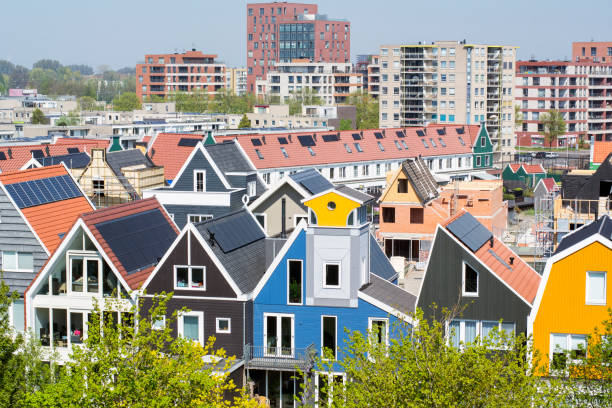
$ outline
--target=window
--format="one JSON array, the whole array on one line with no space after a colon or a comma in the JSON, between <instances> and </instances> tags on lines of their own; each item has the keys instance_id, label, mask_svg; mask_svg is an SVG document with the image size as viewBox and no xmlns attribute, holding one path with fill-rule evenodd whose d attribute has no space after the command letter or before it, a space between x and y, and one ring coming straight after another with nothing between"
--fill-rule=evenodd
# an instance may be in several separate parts
<instances>
[{"instance_id":1,"label":"window","mask_svg":"<svg viewBox=\"0 0 612 408\"><path fill-rule=\"evenodd\" d=\"M213 216L212 215L204 214L188 214L188 222L193 223L197 223L208 220L213 218Z\"/></svg>"},{"instance_id":2,"label":"window","mask_svg":"<svg viewBox=\"0 0 612 408\"><path fill-rule=\"evenodd\" d=\"M70 272L71 292L80 292L99 293L100 271L101 273L100 262L98 258L91 258L80 256L76 257L70 257Z\"/></svg>"},{"instance_id":3,"label":"window","mask_svg":"<svg viewBox=\"0 0 612 408\"><path fill-rule=\"evenodd\" d=\"M325 263L324 268L324 288L340 288L340 263Z\"/></svg>"},{"instance_id":4,"label":"window","mask_svg":"<svg viewBox=\"0 0 612 408\"><path fill-rule=\"evenodd\" d=\"M94 195L101 196L99 197L104 197L104 192L105 184L103 179L96 179L92 180L92 186Z\"/></svg>"},{"instance_id":5,"label":"window","mask_svg":"<svg viewBox=\"0 0 612 408\"><path fill-rule=\"evenodd\" d=\"M476 159L476 166L481 166L481 156L477 156Z\"/></svg>"},{"instance_id":6,"label":"window","mask_svg":"<svg viewBox=\"0 0 612 408\"><path fill-rule=\"evenodd\" d=\"M267 228L266 227L266 214L254 214L254 215L256 219L263 229Z\"/></svg>"},{"instance_id":7,"label":"window","mask_svg":"<svg viewBox=\"0 0 612 408\"><path fill-rule=\"evenodd\" d=\"M493 334L494 330L505 332L507 336L511 336L515 334L516 329L516 325L512 322L461 320L453 320L448 324L447 331L450 344L454 347L459 348L464 344L476 343L478 337L483 339ZM493 344L493 348L497 348Z\"/></svg>"},{"instance_id":8,"label":"window","mask_svg":"<svg viewBox=\"0 0 612 408\"><path fill-rule=\"evenodd\" d=\"M353 177L357 178L358 176L358 166L353 166Z\"/></svg>"},{"instance_id":9,"label":"window","mask_svg":"<svg viewBox=\"0 0 612 408\"><path fill-rule=\"evenodd\" d=\"M407 193L408 191L408 180L406 179L398 179L398 193Z\"/></svg>"},{"instance_id":10,"label":"window","mask_svg":"<svg viewBox=\"0 0 612 408\"><path fill-rule=\"evenodd\" d=\"M410 223L413 224L423 224L424 222L424 209L422 208L411 208L410 211Z\"/></svg>"},{"instance_id":11,"label":"window","mask_svg":"<svg viewBox=\"0 0 612 408\"><path fill-rule=\"evenodd\" d=\"M174 288L181 290L206 290L205 272L206 268L203 266L178 266L174 265Z\"/></svg>"},{"instance_id":12,"label":"window","mask_svg":"<svg viewBox=\"0 0 612 408\"><path fill-rule=\"evenodd\" d=\"M206 171L204 170L194 170L194 191L198 192L202 192L206 191L206 182L205 184Z\"/></svg>"},{"instance_id":13,"label":"window","mask_svg":"<svg viewBox=\"0 0 612 408\"><path fill-rule=\"evenodd\" d=\"M369 165L363 165L362 168L362 172L363 176L368 176L369 174Z\"/></svg>"},{"instance_id":14,"label":"window","mask_svg":"<svg viewBox=\"0 0 612 408\"><path fill-rule=\"evenodd\" d=\"M551 369L558 370L564 370L567 366L568 360L576 360L586 356L587 340L585 335L569 334L561 334L551 333L550 342Z\"/></svg>"},{"instance_id":15,"label":"window","mask_svg":"<svg viewBox=\"0 0 612 408\"><path fill-rule=\"evenodd\" d=\"M2 254L2 266L4 271L23 272L32 272L34 268L33 265L33 254L29 253L10 251L4 251Z\"/></svg>"},{"instance_id":16,"label":"window","mask_svg":"<svg viewBox=\"0 0 612 408\"><path fill-rule=\"evenodd\" d=\"M322 316L321 327L321 343L322 347L321 354L330 353L331 351L331 357L336 358L336 349L337 333L336 329L337 323L337 316Z\"/></svg>"},{"instance_id":17,"label":"window","mask_svg":"<svg viewBox=\"0 0 612 408\"><path fill-rule=\"evenodd\" d=\"M606 272L594 272L591 271L587 272L586 287L586 304L606 305Z\"/></svg>"},{"instance_id":18,"label":"window","mask_svg":"<svg viewBox=\"0 0 612 408\"><path fill-rule=\"evenodd\" d=\"M152 321L151 324L151 328L154 330L163 330L165 327L166 322L165 321L165 316L158 316L158 318Z\"/></svg>"},{"instance_id":19,"label":"window","mask_svg":"<svg viewBox=\"0 0 612 408\"><path fill-rule=\"evenodd\" d=\"M249 197L253 197L256 196L256 181L254 180L250 181L248 181L247 186L247 193Z\"/></svg>"},{"instance_id":20,"label":"window","mask_svg":"<svg viewBox=\"0 0 612 408\"><path fill-rule=\"evenodd\" d=\"M286 314L270 314L264 313L264 340L265 348L264 353L266 356L293 357L294 341L294 316Z\"/></svg>"},{"instance_id":21,"label":"window","mask_svg":"<svg viewBox=\"0 0 612 408\"><path fill-rule=\"evenodd\" d=\"M369 318L369 326L368 328L373 340L375 344L382 344L388 347L388 319L384 318Z\"/></svg>"},{"instance_id":22,"label":"window","mask_svg":"<svg viewBox=\"0 0 612 408\"><path fill-rule=\"evenodd\" d=\"M194 341L204 345L203 312L192 311L183 313L179 316L178 323L178 334L186 339Z\"/></svg>"},{"instance_id":23,"label":"window","mask_svg":"<svg viewBox=\"0 0 612 408\"><path fill-rule=\"evenodd\" d=\"M288 260L288 290L288 304L292 304L297 305L302 304L302 260Z\"/></svg>"},{"instance_id":24,"label":"window","mask_svg":"<svg viewBox=\"0 0 612 408\"><path fill-rule=\"evenodd\" d=\"M231 333L231 319L229 318L216 318L216 333Z\"/></svg>"},{"instance_id":25,"label":"window","mask_svg":"<svg viewBox=\"0 0 612 408\"><path fill-rule=\"evenodd\" d=\"M464 262L463 265L463 271L462 296L478 296L478 272L471 267L471 266Z\"/></svg>"},{"instance_id":26,"label":"window","mask_svg":"<svg viewBox=\"0 0 612 408\"><path fill-rule=\"evenodd\" d=\"M383 207L382 210L382 214L383 222L388 223L395 223L395 208L393 207Z\"/></svg>"}]
</instances>

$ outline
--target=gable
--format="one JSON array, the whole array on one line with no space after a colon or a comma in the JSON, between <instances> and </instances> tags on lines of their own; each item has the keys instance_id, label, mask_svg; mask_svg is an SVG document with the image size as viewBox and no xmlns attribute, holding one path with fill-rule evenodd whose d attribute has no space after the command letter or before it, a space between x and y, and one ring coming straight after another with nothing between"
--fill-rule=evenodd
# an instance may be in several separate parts
<instances>
[{"instance_id":1,"label":"gable","mask_svg":"<svg viewBox=\"0 0 612 408\"><path fill-rule=\"evenodd\" d=\"M381 199L381 202L400 202L404 203L408 202L413 203L421 203L421 202L411 182L401 169L397 174ZM400 184L400 180L406 180L407 184L407 193L400 193L398 189L398 185Z\"/></svg>"},{"instance_id":2,"label":"gable","mask_svg":"<svg viewBox=\"0 0 612 408\"><path fill-rule=\"evenodd\" d=\"M317 224L320 226L346 226L349 213L355 209L361 206L361 204L355 201L333 191L308 200L304 201L304 204L312 210L317 215ZM332 210L332 203L336 205Z\"/></svg>"},{"instance_id":3,"label":"gable","mask_svg":"<svg viewBox=\"0 0 612 408\"><path fill-rule=\"evenodd\" d=\"M480 130L476 139L474 143L473 150L474 148L474 153L481 153L492 152L492 144L489 137L485 126L481 126ZM484 147L483 144L483 139L484 141Z\"/></svg>"},{"instance_id":4,"label":"gable","mask_svg":"<svg viewBox=\"0 0 612 408\"><path fill-rule=\"evenodd\" d=\"M228 191L223 182L216 172L214 168L198 147L196 152L182 170L177 179L174 180L170 189L182 191L194 191L194 170L204 170L206 173L206 182L205 191Z\"/></svg>"}]
</instances>

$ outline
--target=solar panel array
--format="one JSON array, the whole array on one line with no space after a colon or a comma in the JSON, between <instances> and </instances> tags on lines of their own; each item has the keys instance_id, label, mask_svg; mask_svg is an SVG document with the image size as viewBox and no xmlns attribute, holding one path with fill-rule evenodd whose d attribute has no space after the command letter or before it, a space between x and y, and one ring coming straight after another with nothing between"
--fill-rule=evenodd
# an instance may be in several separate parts
<instances>
[{"instance_id":1,"label":"solar panel array","mask_svg":"<svg viewBox=\"0 0 612 408\"><path fill-rule=\"evenodd\" d=\"M321 192L325 191L333 187L333 185L330 181L315 170L308 170L296 173L289 175L293 180L301 185L305 188L312 194L317 194Z\"/></svg>"},{"instance_id":2,"label":"solar panel array","mask_svg":"<svg viewBox=\"0 0 612 408\"><path fill-rule=\"evenodd\" d=\"M195 147L199 141L199 139L191 138L181 138L179 141L178 146Z\"/></svg>"},{"instance_id":3,"label":"solar panel array","mask_svg":"<svg viewBox=\"0 0 612 408\"><path fill-rule=\"evenodd\" d=\"M322 138L324 142L328 142L337 141L339 140L339 138L338 134L329 134L327 135L323 135Z\"/></svg>"},{"instance_id":4,"label":"solar panel array","mask_svg":"<svg viewBox=\"0 0 612 408\"><path fill-rule=\"evenodd\" d=\"M40 158L44 157L44 155L43 150L39 149L34 149L36 150L31 150L30 152L34 158Z\"/></svg>"},{"instance_id":5,"label":"solar panel array","mask_svg":"<svg viewBox=\"0 0 612 408\"><path fill-rule=\"evenodd\" d=\"M396 131L396 134L398 138L402 138L405 137L405 133L402 131Z\"/></svg>"},{"instance_id":6,"label":"solar panel array","mask_svg":"<svg viewBox=\"0 0 612 408\"><path fill-rule=\"evenodd\" d=\"M380 132L375 132L374 134L376 139L381 139L383 138L383 134Z\"/></svg>"},{"instance_id":7,"label":"solar panel array","mask_svg":"<svg viewBox=\"0 0 612 408\"><path fill-rule=\"evenodd\" d=\"M8 192L20 209L41 205L53 202L65 200L83 195L70 175L62 175L41 179L9 184L5 186Z\"/></svg>"},{"instance_id":8,"label":"solar panel array","mask_svg":"<svg viewBox=\"0 0 612 408\"><path fill-rule=\"evenodd\" d=\"M302 135L297 137L300 143L303 147L314 146L316 145L312 135Z\"/></svg>"},{"instance_id":9,"label":"solar panel array","mask_svg":"<svg viewBox=\"0 0 612 408\"><path fill-rule=\"evenodd\" d=\"M361 140L362 138L361 134L357 133L353 133L352 136L354 140Z\"/></svg>"},{"instance_id":10,"label":"solar panel array","mask_svg":"<svg viewBox=\"0 0 612 408\"><path fill-rule=\"evenodd\" d=\"M454 128L456 129L456 133L459 134L464 134L464 127L460 127L462 128Z\"/></svg>"},{"instance_id":11,"label":"solar panel array","mask_svg":"<svg viewBox=\"0 0 612 408\"><path fill-rule=\"evenodd\" d=\"M437 133L440 135L445 135L446 133L445 128L440 128L442 129L437 129Z\"/></svg>"},{"instance_id":12,"label":"solar panel array","mask_svg":"<svg viewBox=\"0 0 612 408\"><path fill-rule=\"evenodd\" d=\"M423 130L418 130L416 131L417 135L418 136L422 137L426 135L425 134Z\"/></svg>"},{"instance_id":13,"label":"solar panel array","mask_svg":"<svg viewBox=\"0 0 612 408\"><path fill-rule=\"evenodd\" d=\"M176 233L159 209L154 209L144 212L130 215L120 218L95 224L98 230L127 272L129 274L133 273L157 263L159 258L166 252L176 237Z\"/></svg>"},{"instance_id":14,"label":"solar panel array","mask_svg":"<svg viewBox=\"0 0 612 408\"><path fill-rule=\"evenodd\" d=\"M68 154L74 154L79 153L79 149L78 148L70 147L67 150Z\"/></svg>"},{"instance_id":15,"label":"solar panel array","mask_svg":"<svg viewBox=\"0 0 612 408\"><path fill-rule=\"evenodd\" d=\"M0 152L0 160L5 160L7 159L5 154L4 152Z\"/></svg>"},{"instance_id":16,"label":"solar panel array","mask_svg":"<svg viewBox=\"0 0 612 408\"><path fill-rule=\"evenodd\" d=\"M469 248L472 252L476 252L480 248L492 237L492 233L469 213L465 213L447 226L447 229Z\"/></svg>"},{"instance_id":17,"label":"solar panel array","mask_svg":"<svg viewBox=\"0 0 612 408\"><path fill-rule=\"evenodd\" d=\"M265 237L264 233L252 216L246 211L241 212L204 225L210 234L214 234L214 239L225 253L235 250Z\"/></svg>"}]
</instances>

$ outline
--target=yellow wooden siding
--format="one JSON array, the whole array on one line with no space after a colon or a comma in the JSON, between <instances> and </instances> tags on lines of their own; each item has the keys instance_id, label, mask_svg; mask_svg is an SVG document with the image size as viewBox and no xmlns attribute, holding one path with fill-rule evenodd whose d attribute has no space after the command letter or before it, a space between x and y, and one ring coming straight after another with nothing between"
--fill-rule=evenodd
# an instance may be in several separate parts
<instances>
[{"instance_id":1,"label":"yellow wooden siding","mask_svg":"<svg viewBox=\"0 0 612 408\"><path fill-rule=\"evenodd\" d=\"M400 172L399 176L394 180L392 185L388 190L383 202L410 203L420 203L420 200L416 193L412 184L408 180L407 187L407 193L398 193L398 186L399 180L403 180L407 179L403 172Z\"/></svg>"},{"instance_id":2,"label":"yellow wooden siding","mask_svg":"<svg viewBox=\"0 0 612 408\"><path fill-rule=\"evenodd\" d=\"M322 226L331 226L335 227L342 226L346 226L349 213L355 209L361 206L361 204L355 201L334 192L330 192L323 195L304 202L305 205L315 212L317 219L317 225ZM330 202L334 202L336 205L335 209L331 210L327 207Z\"/></svg>"},{"instance_id":3,"label":"yellow wooden siding","mask_svg":"<svg viewBox=\"0 0 612 408\"><path fill-rule=\"evenodd\" d=\"M612 268L612 251L598 242L594 242L581 250L555 263L552 267L533 327L533 333L534 347L540 351L544 364L548 364L550 333L589 334L608 317L607 309L612 305L612 287L610 283ZM587 271L607 271L607 305L586 305L586 281Z\"/></svg>"}]
</instances>

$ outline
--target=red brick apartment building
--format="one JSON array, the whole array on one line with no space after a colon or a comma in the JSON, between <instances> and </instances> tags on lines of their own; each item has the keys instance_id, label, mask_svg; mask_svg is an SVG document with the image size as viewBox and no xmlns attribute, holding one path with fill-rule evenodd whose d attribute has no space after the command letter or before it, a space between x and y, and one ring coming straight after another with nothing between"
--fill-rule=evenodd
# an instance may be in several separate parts
<instances>
[{"instance_id":1,"label":"red brick apartment building","mask_svg":"<svg viewBox=\"0 0 612 408\"><path fill-rule=\"evenodd\" d=\"M582 61L586 61L608 63L612 63L612 42L574 42L572 45L572 59L577 62Z\"/></svg>"},{"instance_id":2,"label":"red brick apartment building","mask_svg":"<svg viewBox=\"0 0 612 408\"><path fill-rule=\"evenodd\" d=\"M141 100L156 95L160 97L165 97L174 92L192 92L197 90L205 91L210 95L214 95L226 86L226 66L222 63L216 61L217 55L213 54L204 54L200 51L193 49L184 53L162 54L151 54L145 55L145 63L136 65L137 82L136 87L136 93Z\"/></svg>"},{"instance_id":3,"label":"red brick apartment building","mask_svg":"<svg viewBox=\"0 0 612 408\"><path fill-rule=\"evenodd\" d=\"M343 20L332 20L323 15L318 15L318 8L316 4L276 2L270 3L247 3L247 92L254 93L256 79L265 79L268 71L273 70L276 62L290 62L295 59L306 59L316 62L350 62L350 22Z\"/></svg>"}]
</instances>

